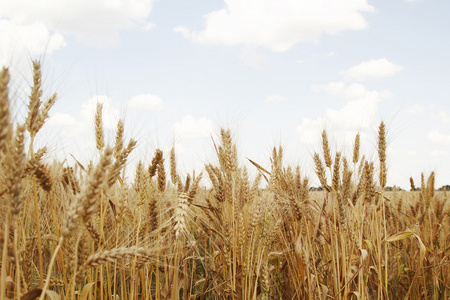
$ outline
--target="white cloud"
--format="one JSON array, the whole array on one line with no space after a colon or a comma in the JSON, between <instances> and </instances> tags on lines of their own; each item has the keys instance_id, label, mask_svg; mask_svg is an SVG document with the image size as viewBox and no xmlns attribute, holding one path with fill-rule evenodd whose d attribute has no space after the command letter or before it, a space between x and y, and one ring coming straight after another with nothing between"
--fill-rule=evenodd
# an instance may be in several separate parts
<instances>
[{"instance_id":1,"label":"white cloud","mask_svg":"<svg viewBox=\"0 0 450 300\"><path fill-rule=\"evenodd\" d=\"M66 113L62 113L56 112L51 116L46 123L46 127L47 126L55 128L60 129L59 134L63 137L69 137L76 138L78 141L81 135L88 131L88 126L84 123L75 119L72 115ZM90 128L94 128L92 124Z\"/></svg>"},{"instance_id":2,"label":"white cloud","mask_svg":"<svg viewBox=\"0 0 450 300\"><path fill-rule=\"evenodd\" d=\"M442 110L440 111L439 111L438 115L438 119L443 123L449 123L450 121L450 117L447 112L446 112Z\"/></svg>"},{"instance_id":3,"label":"white cloud","mask_svg":"<svg viewBox=\"0 0 450 300\"><path fill-rule=\"evenodd\" d=\"M335 97L347 99L346 103L341 108L335 109L327 109L321 116L316 119L303 119L297 130L299 132L301 141L308 144L314 144L320 141L320 133L323 128L329 128L331 133L339 136L343 138L345 143L352 143L357 131L367 130L377 126L377 121L376 115L379 103L390 96L390 92L369 90L364 86L360 84L355 84L347 85L341 82L333 82L323 85L316 85L312 87L313 91L319 92L323 91Z\"/></svg>"},{"instance_id":4,"label":"white cloud","mask_svg":"<svg viewBox=\"0 0 450 300\"><path fill-rule=\"evenodd\" d=\"M320 140L320 127L321 129L323 119L321 118L314 120L307 118L303 118L301 124L297 127L297 131L299 132L301 142L302 142L306 144L315 144L319 142Z\"/></svg>"},{"instance_id":5,"label":"white cloud","mask_svg":"<svg viewBox=\"0 0 450 300\"><path fill-rule=\"evenodd\" d=\"M46 28L53 28L57 33L75 35L78 39L92 44L109 45L113 45L119 43L119 30L140 27L150 29L149 24L146 20L152 8L153 0L116 0L112 1L96 0L85 1L73 0L17 0L13 1L0 1L0 17L9 19L17 26L30 26L37 22L41 22L45 24Z\"/></svg>"},{"instance_id":6,"label":"white cloud","mask_svg":"<svg viewBox=\"0 0 450 300\"><path fill-rule=\"evenodd\" d=\"M185 26L176 27L173 31L181 33L184 37L201 44L228 45L226 46L241 45L262 46L277 52L287 51L298 43L308 41L315 41L323 34L338 34L346 30L359 30L367 28L368 24L363 15L364 12L371 12L375 9L365 0L332 1L326 0L280 0L276 1L270 0L225 0L225 8L216 10L204 15L205 27L201 32L192 31Z\"/></svg>"},{"instance_id":7,"label":"white cloud","mask_svg":"<svg viewBox=\"0 0 450 300\"><path fill-rule=\"evenodd\" d=\"M433 130L429 132L427 136L429 140L430 140L435 143L442 144L450 144L450 135L447 135L442 133L437 130Z\"/></svg>"},{"instance_id":8,"label":"white cloud","mask_svg":"<svg viewBox=\"0 0 450 300\"><path fill-rule=\"evenodd\" d=\"M158 96L150 94L141 94L143 95L138 95L131 98L128 102L128 106L130 109L141 110L152 110L150 111L158 110L162 109L163 102L162 101Z\"/></svg>"},{"instance_id":9,"label":"white cloud","mask_svg":"<svg viewBox=\"0 0 450 300\"><path fill-rule=\"evenodd\" d=\"M50 117L46 123L47 125L55 127L66 127L78 126L79 124L72 115L64 113L60 113L58 112L56 113Z\"/></svg>"},{"instance_id":10,"label":"white cloud","mask_svg":"<svg viewBox=\"0 0 450 300\"><path fill-rule=\"evenodd\" d=\"M411 115L415 115L420 113L424 111L424 107L420 105L416 104L411 106L406 109L406 113L407 113Z\"/></svg>"},{"instance_id":11,"label":"white cloud","mask_svg":"<svg viewBox=\"0 0 450 300\"><path fill-rule=\"evenodd\" d=\"M435 157L444 157L449 155L450 154L446 151L434 150L430 152L431 155Z\"/></svg>"},{"instance_id":12,"label":"white cloud","mask_svg":"<svg viewBox=\"0 0 450 300\"><path fill-rule=\"evenodd\" d=\"M176 33L178 33L182 34L184 38L188 39L191 38L191 34L189 30L186 26L179 26L175 27L173 31Z\"/></svg>"},{"instance_id":13,"label":"white cloud","mask_svg":"<svg viewBox=\"0 0 450 300\"><path fill-rule=\"evenodd\" d=\"M386 91L373 91L367 90L365 86L361 84L357 83L353 83L347 86L344 82L331 82L327 84L314 85L310 88L315 92L319 92L324 91L329 94L336 97L348 99L358 99L365 98L369 99L380 98L386 98L390 96L390 93Z\"/></svg>"},{"instance_id":14,"label":"white cloud","mask_svg":"<svg viewBox=\"0 0 450 300\"><path fill-rule=\"evenodd\" d=\"M155 27L155 24L150 22L145 24L142 27L143 30L145 31L149 31Z\"/></svg>"},{"instance_id":15,"label":"white cloud","mask_svg":"<svg viewBox=\"0 0 450 300\"><path fill-rule=\"evenodd\" d=\"M113 104L110 98L105 95L97 95L89 99L81 105L80 115L76 116L72 114L56 112L50 116L46 124L53 134L57 134L61 140L58 143L63 149L62 155L66 150L75 155L79 159L90 157L96 149L94 120L95 116L97 102L103 103L102 118L105 137L105 144L112 145L114 142L115 132L119 116L119 110ZM63 159L68 158L63 156Z\"/></svg>"},{"instance_id":16,"label":"white cloud","mask_svg":"<svg viewBox=\"0 0 450 300\"><path fill-rule=\"evenodd\" d=\"M381 59L375 59L363 62L348 69L348 70L341 72L342 75L349 79L353 79L362 81L371 78L379 78L392 76L404 69L402 66L395 64L384 58Z\"/></svg>"},{"instance_id":17,"label":"white cloud","mask_svg":"<svg viewBox=\"0 0 450 300\"><path fill-rule=\"evenodd\" d=\"M276 94L272 95L269 95L266 100L266 102L273 103L278 103L283 101L284 99L284 97L280 95Z\"/></svg>"},{"instance_id":18,"label":"white cloud","mask_svg":"<svg viewBox=\"0 0 450 300\"><path fill-rule=\"evenodd\" d=\"M269 64L266 60L264 55L256 51L254 48L250 47L244 47L240 53L238 57L240 59L244 62L244 64L250 67L257 69L264 69L268 68Z\"/></svg>"},{"instance_id":19,"label":"white cloud","mask_svg":"<svg viewBox=\"0 0 450 300\"><path fill-rule=\"evenodd\" d=\"M29 56L41 55L45 53L49 54L66 46L66 43L63 36L57 33L50 32L46 27L43 22L35 22L25 25L14 25L10 20L0 19L0 65L6 66L10 66L11 62L16 62L21 66L16 68L24 69L29 66L25 62L29 61Z\"/></svg>"},{"instance_id":20,"label":"white cloud","mask_svg":"<svg viewBox=\"0 0 450 300\"><path fill-rule=\"evenodd\" d=\"M184 138L204 138L209 137L214 130L216 126L215 126L213 121L205 117L203 117L196 119L191 115L187 115L182 118L181 122L177 122L173 127L175 133L177 137Z\"/></svg>"}]
</instances>

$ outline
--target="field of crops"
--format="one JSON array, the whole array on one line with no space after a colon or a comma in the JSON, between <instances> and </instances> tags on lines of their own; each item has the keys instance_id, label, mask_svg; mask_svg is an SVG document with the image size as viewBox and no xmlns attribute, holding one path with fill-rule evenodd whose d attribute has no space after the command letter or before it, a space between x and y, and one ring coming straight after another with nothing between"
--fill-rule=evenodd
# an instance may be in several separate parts
<instances>
[{"instance_id":1,"label":"field of crops","mask_svg":"<svg viewBox=\"0 0 450 300\"><path fill-rule=\"evenodd\" d=\"M249 160L252 172L239 164L240 160L230 130L222 129L214 144L218 159L205 165L203 173L179 174L174 149L168 154L156 148L150 165L138 162L134 178L125 181L123 176L128 156L138 146L134 140L124 141L124 122L118 121L114 146L105 144L102 121L102 106L98 104L94 125L98 155L88 164L52 161L45 148L35 149L33 145L35 136L43 126L56 99L56 95L42 100L40 63L33 62L34 84L29 96L28 113L25 120L14 120L11 115L8 69L3 69L0 74L0 220L1 276L0 299L170 299L450 299L450 214L446 191L438 192L434 186L434 173L422 175L421 183L410 182L414 192L398 191L386 192L386 129L383 121L378 127L377 161L368 161L360 150L360 137L355 136L353 157L345 157L340 153L331 153L326 132L322 134L322 149L312 157L323 192L310 191L310 180L303 175L299 167L283 165L283 148L274 146L270 168L261 167L257 161ZM204 179L213 188L206 188L199 183Z\"/></svg>"}]
</instances>

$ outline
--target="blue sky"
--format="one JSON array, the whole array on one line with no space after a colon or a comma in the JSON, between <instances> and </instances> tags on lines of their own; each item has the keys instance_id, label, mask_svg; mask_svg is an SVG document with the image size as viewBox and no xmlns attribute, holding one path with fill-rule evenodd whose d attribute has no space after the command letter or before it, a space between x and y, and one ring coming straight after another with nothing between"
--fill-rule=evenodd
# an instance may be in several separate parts
<instances>
[{"instance_id":1,"label":"blue sky","mask_svg":"<svg viewBox=\"0 0 450 300\"><path fill-rule=\"evenodd\" d=\"M436 186L450 183L450 71L450 41L448 37L450 5L449 1L365 0L278 0L175 1L165 0L138 0L92 1L72 0L0 1L0 64L8 66L13 74L13 87L18 119L23 118L30 77L30 58L43 58L44 84L48 92L57 91L59 99L36 142L50 147L52 155L72 163L69 153L85 162L96 155L92 118L97 100L103 102L105 125L111 144L118 117L124 118L127 135L138 140L139 146L132 158L134 163L141 159L149 163L156 147L167 150L175 143L181 172L202 169L202 164L214 158L210 135L215 135L220 127L232 127L243 164L247 156L269 168L270 147L280 144L285 147L286 163L299 164L314 184L318 183L312 170L312 154L320 149L319 140L322 129L328 130L333 150L350 155L355 134L361 131L364 153L376 160L376 128L382 119L388 124L388 184L408 188L410 175L419 183L421 172L437 171Z\"/></svg>"}]
</instances>

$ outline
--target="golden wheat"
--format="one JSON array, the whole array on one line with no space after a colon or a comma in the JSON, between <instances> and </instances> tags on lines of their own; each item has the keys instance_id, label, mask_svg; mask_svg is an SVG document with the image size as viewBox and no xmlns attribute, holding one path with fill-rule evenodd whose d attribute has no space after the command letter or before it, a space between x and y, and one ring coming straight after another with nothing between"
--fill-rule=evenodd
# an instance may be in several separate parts
<instances>
[{"instance_id":1,"label":"golden wheat","mask_svg":"<svg viewBox=\"0 0 450 300\"><path fill-rule=\"evenodd\" d=\"M248 158L247 167L241 161L230 129L221 129L214 143L218 163L205 163L205 172L182 174L176 167L175 147L170 150L170 185L167 179L163 152L157 148L150 164L138 160L134 178L128 179L124 176L131 152L138 146L132 138L125 147L123 121L118 121L114 148L106 146L107 132L103 131L101 103L97 105L93 129L100 156L84 166L74 158L76 163L50 161L47 149L33 150L33 140L45 122L57 97L54 93L42 104L43 87L40 62L33 63L33 84L29 99L27 116L24 121L10 119L9 72L4 67L0 74L0 216L3 226L0 231L1 265L0 299L32 299L49 295L66 299L345 299L445 299L449 298L450 212L446 192L436 191L436 173L421 174L421 187L416 187L410 177L411 192L387 188L387 129L383 122L378 126L377 163L363 156L360 134L355 137L352 156L347 158L344 152L333 153L326 130L322 132L321 154L315 153L312 159L322 191L312 191L309 179L298 166L284 165L282 147L273 147L268 167ZM25 129L30 133L30 141L26 140ZM210 187L201 186L206 180Z\"/></svg>"}]
</instances>

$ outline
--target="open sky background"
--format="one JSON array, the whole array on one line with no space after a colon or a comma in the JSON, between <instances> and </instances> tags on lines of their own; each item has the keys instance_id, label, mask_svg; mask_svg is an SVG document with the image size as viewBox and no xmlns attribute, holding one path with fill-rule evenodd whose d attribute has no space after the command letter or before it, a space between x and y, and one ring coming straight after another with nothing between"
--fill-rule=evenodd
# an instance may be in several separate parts
<instances>
[{"instance_id":1,"label":"open sky background","mask_svg":"<svg viewBox=\"0 0 450 300\"><path fill-rule=\"evenodd\" d=\"M173 144L177 148L179 170L182 174L193 169L201 171L204 163L214 161L212 140L221 127L231 127L243 164L246 156L268 168L272 146L282 145L285 149L285 163L299 165L315 186L319 184L313 171L312 154L320 149L320 132L328 130L332 150L351 157L354 137L358 131L362 136L362 153L376 161L377 126L382 119L388 125L388 184L408 189L410 175L420 187L420 173L435 171L437 188L450 182L450 1L426 0L421 1L401 0L133 0L0 0L0 65L9 67L12 74L11 95L15 103L16 120L23 120L31 81L31 59L42 58L45 93L58 92L58 100L47 123L37 137L37 145L48 145L50 156L73 163L72 154L83 163L96 156L93 117L97 101L104 102L104 120L109 142L113 143L118 118L124 118L126 135L138 139L138 147L131 159L133 166L140 159L149 164L157 146L167 152Z\"/></svg>"}]
</instances>

